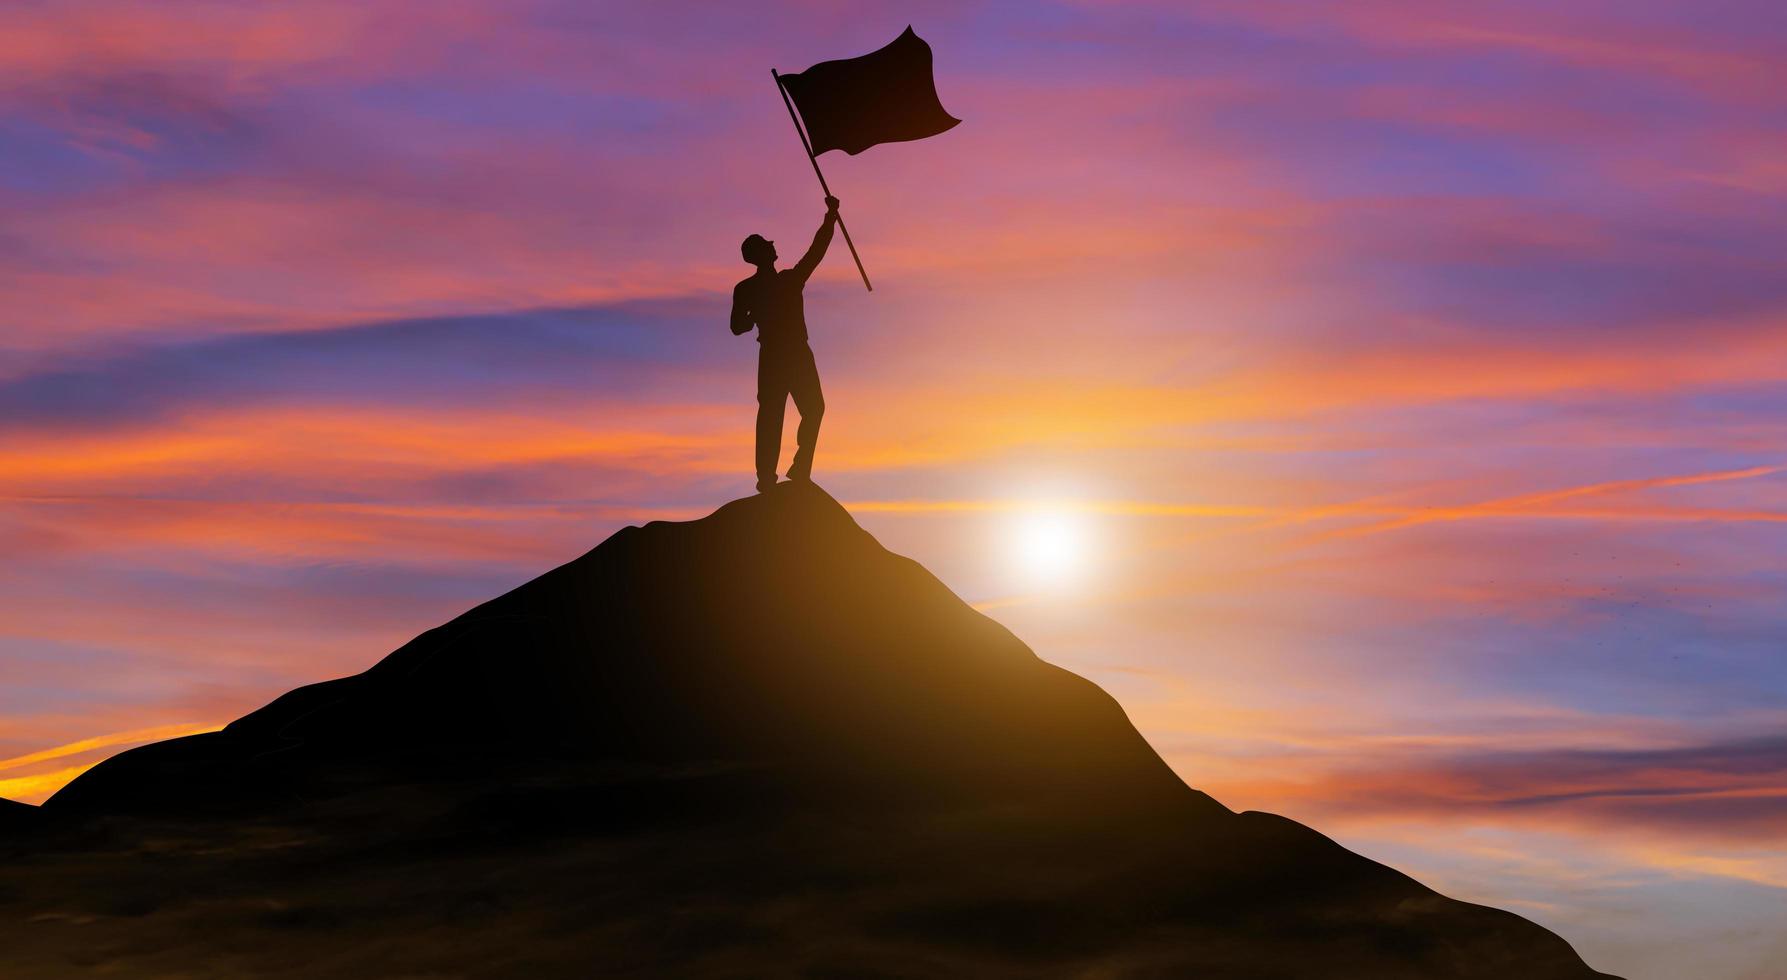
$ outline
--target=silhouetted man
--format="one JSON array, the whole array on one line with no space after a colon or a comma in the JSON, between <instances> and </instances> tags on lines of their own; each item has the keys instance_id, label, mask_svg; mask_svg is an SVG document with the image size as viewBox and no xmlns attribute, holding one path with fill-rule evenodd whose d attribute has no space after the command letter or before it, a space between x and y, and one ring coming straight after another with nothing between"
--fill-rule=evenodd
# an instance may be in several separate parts
<instances>
[{"instance_id":1,"label":"silhouetted man","mask_svg":"<svg viewBox=\"0 0 1787 980\"><path fill-rule=\"evenodd\" d=\"M743 260L757 267L757 272L735 286L730 321L731 332L740 336L756 325L760 344L755 455L758 492L764 492L775 484L787 398L792 396L801 418L797 433L797 448L787 475L791 481L810 481L817 436L825 406L813 354L808 344L803 305L803 287L828 248L838 216L838 199L826 196L827 211L808 251L792 268L778 271L774 266L778 256L773 242L753 233L741 243Z\"/></svg>"}]
</instances>

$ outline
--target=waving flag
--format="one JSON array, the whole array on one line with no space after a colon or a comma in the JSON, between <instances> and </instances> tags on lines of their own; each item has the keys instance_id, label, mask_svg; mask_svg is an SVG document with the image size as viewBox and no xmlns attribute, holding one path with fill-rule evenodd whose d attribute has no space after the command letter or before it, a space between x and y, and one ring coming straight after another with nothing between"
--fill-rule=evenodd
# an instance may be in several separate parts
<instances>
[{"instance_id":1,"label":"waving flag","mask_svg":"<svg viewBox=\"0 0 1787 980\"><path fill-rule=\"evenodd\" d=\"M852 155L879 143L918 140L941 133L961 122L944 111L934 87L931 48L908 27L893 43L861 57L819 63L800 73L785 75L771 71L818 181L829 199L832 194L817 160L819 154L839 148ZM839 217L838 224L866 289L873 289L847 227Z\"/></svg>"},{"instance_id":2,"label":"waving flag","mask_svg":"<svg viewBox=\"0 0 1787 980\"><path fill-rule=\"evenodd\" d=\"M780 75L780 82L798 109L814 156L837 148L854 155L875 144L923 139L946 131L961 122L948 114L940 104L932 74L932 48L908 27L899 37L881 49L860 57L819 63L800 73Z\"/></svg>"}]
</instances>

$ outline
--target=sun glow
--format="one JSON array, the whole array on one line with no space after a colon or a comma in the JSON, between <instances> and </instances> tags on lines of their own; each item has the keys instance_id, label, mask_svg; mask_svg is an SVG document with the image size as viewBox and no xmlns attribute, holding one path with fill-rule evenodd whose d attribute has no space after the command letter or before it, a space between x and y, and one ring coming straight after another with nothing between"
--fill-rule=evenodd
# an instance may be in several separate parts
<instances>
[{"instance_id":1,"label":"sun glow","mask_svg":"<svg viewBox=\"0 0 1787 980\"><path fill-rule=\"evenodd\" d=\"M1019 511L1012 516L1007 533L1009 552L1016 569L1029 583L1039 586L1059 586L1081 579L1090 560L1089 535L1085 515L1072 508L1060 506L1037 506Z\"/></svg>"}]
</instances>

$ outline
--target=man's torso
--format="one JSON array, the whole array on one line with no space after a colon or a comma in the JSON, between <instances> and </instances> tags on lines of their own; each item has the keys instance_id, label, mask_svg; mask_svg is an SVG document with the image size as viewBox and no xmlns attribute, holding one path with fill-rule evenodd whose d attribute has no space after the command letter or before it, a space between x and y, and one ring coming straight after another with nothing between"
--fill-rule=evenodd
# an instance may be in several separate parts
<instances>
[{"instance_id":1,"label":"man's torso","mask_svg":"<svg viewBox=\"0 0 1787 980\"><path fill-rule=\"evenodd\" d=\"M781 270L771 275L753 275L740 284L753 320L758 328L758 341L767 348L805 344L808 336L804 320L803 283L789 270Z\"/></svg>"}]
</instances>

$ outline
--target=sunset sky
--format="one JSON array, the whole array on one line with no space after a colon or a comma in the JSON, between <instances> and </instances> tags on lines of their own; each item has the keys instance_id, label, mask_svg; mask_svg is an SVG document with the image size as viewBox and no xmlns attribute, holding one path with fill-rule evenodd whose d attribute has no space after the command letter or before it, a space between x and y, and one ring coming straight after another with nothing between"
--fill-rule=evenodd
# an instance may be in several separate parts
<instances>
[{"instance_id":1,"label":"sunset sky","mask_svg":"<svg viewBox=\"0 0 1787 980\"><path fill-rule=\"evenodd\" d=\"M755 344L725 329L741 238L760 231L795 257L824 210L769 73L876 49L910 24L933 45L942 103L964 123L938 138L822 159L876 289L864 292L840 240L808 289L807 314L829 402L815 476L890 548L919 560L1039 653L1104 685L1185 779L1233 808L1280 811L1457 897L1506 907L1561 932L1597 968L1640 979L1777 977L1787 956L1787 7L1777 2L1202 3L600 4L582 0L13 3L0 8L0 797L39 801L87 766L136 743L218 726L296 685L360 670L415 634L583 552L626 523L697 516L750 491ZM1037 527L1075 536L1067 568L1038 566Z\"/></svg>"}]
</instances>

